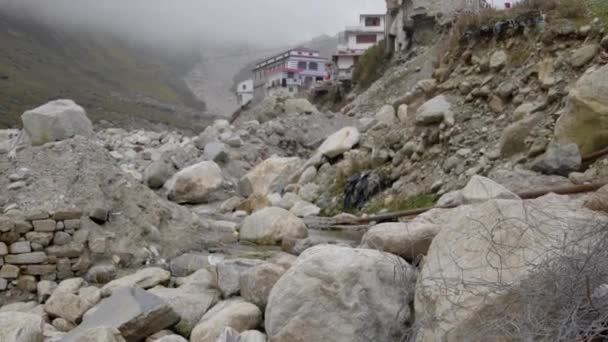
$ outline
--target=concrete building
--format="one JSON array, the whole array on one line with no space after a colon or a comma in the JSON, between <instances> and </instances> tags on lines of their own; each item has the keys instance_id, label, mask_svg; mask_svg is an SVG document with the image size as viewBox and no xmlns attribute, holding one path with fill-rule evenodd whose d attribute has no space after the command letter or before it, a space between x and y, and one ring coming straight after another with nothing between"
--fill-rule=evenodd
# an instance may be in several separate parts
<instances>
[{"instance_id":1,"label":"concrete building","mask_svg":"<svg viewBox=\"0 0 608 342\"><path fill-rule=\"evenodd\" d=\"M398 51L407 49L411 44L416 31L427 28L437 22L449 21L462 11L476 11L489 6L487 0L386 0L387 9L386 22L386 42L388 51Z\"/></svg>"},{"instance_id":2,"label":"concrete building","mask_svg":"<svg viewBox=\"0 0 608 342\"><path fill-rule=\"evenodd\" d=\"M333 78L340 81L348 81L352 80L352 73L360 58L365 51L379 42L384 39L386 30L385 27L385 14L361 14L358 26L346 27L346 30L341 34L340 43L337 48L337 52L331 57L334 65L333 70Z\"/></svg>"},{"instance_id":3,"label":"concrete building","mask_svg":"<svg viewBox=\"0 0 608 342\"><path fill-rule=\"evenodd\" d=\"M281 53L266 59L256 64L256 66L252 71L254 75L253 84L256 93L262 92L265 95L270 95L277 91L282 93L286 91L294 95L299 92L309 89L312 86L329 78L327 65L329 61L325 58L321 57L319 51L305 48L296 48Z\"/></svg>"},{"instance_id":4,"label":"concrete building","mask_svg":"<svg viewBox=\"0 0 608 342\"><path fill-rule=\"evenodd\" d=\"M243 106L247 104L253 100L254 94L254 84L253 79L249 79L239 83L236 90L237 98L237 103L239 106Z\"/></svg>"}]
</instances>

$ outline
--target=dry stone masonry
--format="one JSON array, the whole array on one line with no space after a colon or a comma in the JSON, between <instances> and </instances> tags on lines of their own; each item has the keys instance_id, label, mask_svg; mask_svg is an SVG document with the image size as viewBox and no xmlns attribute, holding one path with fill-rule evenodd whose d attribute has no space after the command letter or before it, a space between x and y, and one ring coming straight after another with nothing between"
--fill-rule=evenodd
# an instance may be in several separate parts
<instances>
[{"instance_id":1,"label":"dry stone masonry","mask_svg":"<svg viewBox=\"0 0 608 342\"><path fill-rule=\"evenodd\" d=\"M14 287L31 292L36 292L38 283L42 281L58 281L85 274L91 265L91 255L97 253L104 253L106 240L89 236L89 230L82 227L88 222L94 225L93 221L102 224L107 220L108 214L107 210L99 208L92 211L88 214L79 209L72 208L50 212L43 210L35 210L25 213L24 217L0 217L0 290L6 290Z\"/></svg>"}]
</instances>

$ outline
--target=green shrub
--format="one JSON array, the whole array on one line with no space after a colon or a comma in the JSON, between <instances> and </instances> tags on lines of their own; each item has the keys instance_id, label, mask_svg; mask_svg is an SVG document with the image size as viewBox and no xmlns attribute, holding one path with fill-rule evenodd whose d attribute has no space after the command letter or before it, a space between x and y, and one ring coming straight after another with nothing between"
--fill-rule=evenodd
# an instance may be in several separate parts
<instances>
[{"instance_id":1,"label":"green shrub","mask_svg":"<svg viewBox=\"0 0 608 342\"><path fill-rule=\"evenodd\" d=\"M359 88L364 89L368 88L370 85L381 77L385 68L388 58L385 52L385 42L382 40L372 47L365 51L365 52L361 57L353 73L353 81Z\"/></svg>"}]
</instances>

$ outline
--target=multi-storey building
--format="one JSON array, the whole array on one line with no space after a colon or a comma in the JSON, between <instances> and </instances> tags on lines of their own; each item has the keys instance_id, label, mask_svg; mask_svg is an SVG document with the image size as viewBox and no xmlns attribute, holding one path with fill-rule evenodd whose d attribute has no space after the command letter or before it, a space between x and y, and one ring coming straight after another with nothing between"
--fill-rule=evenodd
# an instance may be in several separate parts
<instances>
[{"instance_id":1,"label":"multi-storey building","mask_svg":"<svg viewBox=\"0 0 608 342\"><path fill-rule=\"evenodd\" d=\"M327 70L328 60L320 56L319 51L305 48L296 48L281 53L266 59L258 63L253 70L254 79L254 85L256 92L262 91L266 94L271 94L276 91L286 91L294 94L304 90L309 89L312 85L325 80L329 77Z\"/></svg>"},{"instance_id":2,"label":"multi-storey building","mask_svg":"<svg viewBox=\"0 0 608 342\"><path fill-rule=\"evenodd\" d=\"M334 79L342 81L348 81L352 79L352 73L360 58L366 50L383 40L385 36L385 15L381 14L362 14L360 17L359 25L347 27L345 31L341 34L340 43L337 48L337 52L333 55L332 59L334 64Z\"/></svg>"}]
</instances>

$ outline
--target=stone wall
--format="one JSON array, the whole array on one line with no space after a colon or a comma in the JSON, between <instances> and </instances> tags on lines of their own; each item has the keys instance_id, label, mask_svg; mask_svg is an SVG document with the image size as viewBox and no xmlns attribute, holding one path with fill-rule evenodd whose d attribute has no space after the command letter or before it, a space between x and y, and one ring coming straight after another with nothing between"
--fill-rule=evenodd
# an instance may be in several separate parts
<instances>
[{"instance_id":1,"label":"stone wall","mask_svg":"<svg viewBox=\"0 0 608 342\"><path fill-rule=\"evenodd\" d=\"M10 216L0 217L0 291L8 290L16 287L24 291L35 292L38 280L61 280L85 274L91 264L91 253L105 253L106 239L97 239L90 234L90 230L82 228L87 222L104 224L108 216L108 211L103 209L96 209L85 215L82 210L73 208L51 212L43 210L35 210L16 217Z\"/></svg>"}]
</instances>

